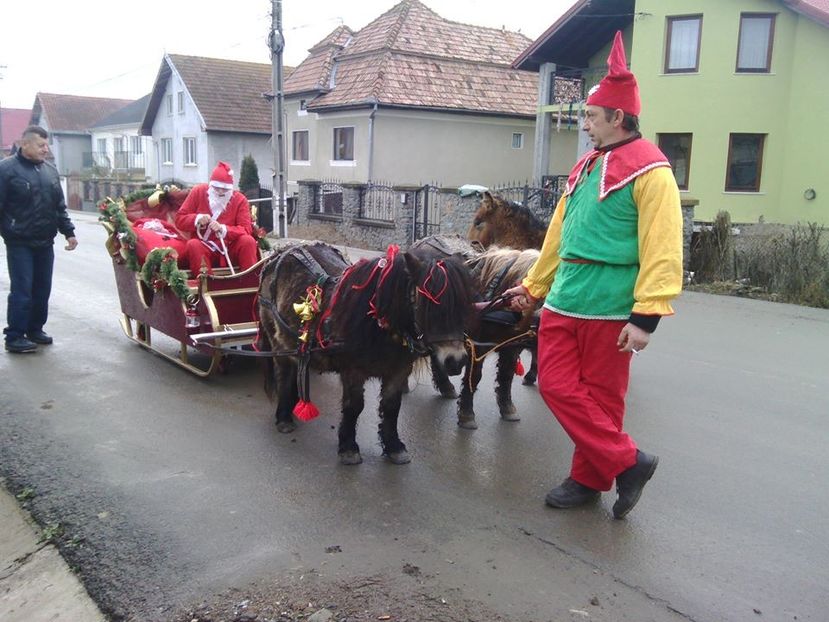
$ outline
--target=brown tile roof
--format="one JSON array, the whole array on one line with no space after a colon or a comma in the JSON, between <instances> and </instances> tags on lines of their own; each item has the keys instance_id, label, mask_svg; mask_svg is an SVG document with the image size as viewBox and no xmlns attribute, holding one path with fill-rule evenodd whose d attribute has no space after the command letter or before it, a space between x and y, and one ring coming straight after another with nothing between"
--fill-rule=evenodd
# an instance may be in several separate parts
<instances>
[{"instance_id":1,"label":"brown tile roof","mask_svg":"<svg viewBox=\"0 0 829 622\"><path fill-rule=\"evenodd\" d=\"M38 124L41 118L45 117L50 131L61 133L84 133L100 119L133 102L134 100L91 97L45 93L37 93L34 105L31 114L31 121Z\"/></svg>"},{"instance_id":2,"label":"brown tile roof","mask_svg":"<svg viewBox=\"0 0 829 622\"><path fill-rule=\"evenodd\" d=\"M207 131L225 131L259 133L271 133L272 116L270 103L262 94L272 92L272 65L266 64L173 54L169 54L163 60L142 126L142 133L147 134L151 133L152 123L162 103L162 98L173 67L178 72L204 121ZM294 68L286 66L282 68L284 76L289 76Z\"/></svg>"},{"instance_id":3,"label":"brown tile roof","mask_svg":"<svg viewBox=\"0 0 829 622\"><path fill-rule=\"evenodd\" d=\"M316 90L321 94L307 105L310 110L377 103L388 106L416 107L498 114L535 116L537 104L537 74L510 69L510 63L530 43L530 39L518 33L457 23L442 18L418 0L403 0L348 39L337 38L335 44L313 46L310 54L285 84L285 94L296 94Z\"/></svg>"},{"instance_id":4,"label":"brown tile roof","mask_svg":"<svg viewBox=\"0 0 829 622\"><path fill-rule=\"evenodd\" d=\"M0 145L0 150L6 152L10 150L13 144L21 138L23 132L29 124L32 110L28 109L0 108L0 133L2 136L2 145Z\"/></svg>"}]
</instances>

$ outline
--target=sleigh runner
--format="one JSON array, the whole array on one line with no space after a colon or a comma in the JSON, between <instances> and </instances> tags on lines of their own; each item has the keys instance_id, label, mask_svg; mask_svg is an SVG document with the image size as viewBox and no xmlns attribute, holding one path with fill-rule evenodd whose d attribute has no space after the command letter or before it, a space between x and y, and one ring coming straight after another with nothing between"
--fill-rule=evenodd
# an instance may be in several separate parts
<instances>
[{"instance_id":1,"label":"sleigh runner","mask_svg":"<svg viewBox=\"0 0 829 622\"><path fill-rule=\"evenodd\" d=\"M112 259L121 312L120 325L129 339L201 377L206 377L224 368L229 352L248 348L255 343L259 325L256 304L260 273L266 260L262 251L265 244L263 230L256 231L260 244L260 261L242 272L231 265L196 272L180 265L184 235L174 227L175 214L188 194L186 190L168 189L163 191L143 191L119 200L106 199L100 206L102 223L108 234L106 247ZM167 338L162 346L154 337L155 332Z\"/></svg>"}]
</instances>

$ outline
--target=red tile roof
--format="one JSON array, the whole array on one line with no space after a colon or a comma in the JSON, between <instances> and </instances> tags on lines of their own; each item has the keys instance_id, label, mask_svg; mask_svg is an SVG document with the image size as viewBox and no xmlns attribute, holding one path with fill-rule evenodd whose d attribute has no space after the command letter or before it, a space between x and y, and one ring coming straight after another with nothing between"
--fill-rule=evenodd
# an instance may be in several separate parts
<instances>
[{"instance_id":1,"label":"red tile roof","mask_svg":"<svg viewBox=\"0 0 829 622\"><path fill-rule=\"evenodd\" d=\"M25 128L28 126L32 111L27 109L2 108L0 111L0 137L2 137L2 145L0 145L0 150L7 153L11 148L14 143L20 139Z\"/></svg>"},{"instance_id":2,"label":"red tile roof","mask_svg":"<svg viewBox=\"0 0 829 622\"><path fill-rule=\"evenodd\" d=\"M271 134L272 115L270 103L262 94L272 92L272 65L212 58L171 54L164 57L142 126L142 134L151 134L152 123L159 108L172 68L180 75L199 112L204 120L207 131L227 131ZM282 74L288 77L294 68L285 66Z\"/></svg>"},{"instance_id":3,"label":"red tile roof","mask_svg":"<svg viewBox=\"0 0 829 622\"><path fill-rule=\"evenodd\" d=\"M134 100L92 97L45 93L37 93L31 116L32 123L40 123L45 116L49 131L59 133L84 133L102 118L131 103Z\"/></svg>"},{"instance_id":4,"label":"red tile roof","mask_svg":"<svg viewBox=\"0 0 829 622\"><path fill-rule=\"evenodd\" d=\"M534 116L537 108L537 74L511 69L510 64L531 42L527 37L510 31L474 26L445 20L418 0L403 0L356 33L335 31L310 50L310 54L285 83L285 94L298 94L315 91L320 94L307 105L309 110L377 103L382 106L421 107L444 110L524 116Z\"/></svg>"}]
</instances>

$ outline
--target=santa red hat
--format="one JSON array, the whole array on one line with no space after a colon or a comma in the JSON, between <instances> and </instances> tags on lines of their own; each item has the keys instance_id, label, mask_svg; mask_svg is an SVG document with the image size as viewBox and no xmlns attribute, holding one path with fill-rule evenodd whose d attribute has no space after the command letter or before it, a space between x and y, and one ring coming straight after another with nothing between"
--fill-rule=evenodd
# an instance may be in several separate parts
<instances>
[{"instance_id":1,"label":"santa red hat","mask_svg":"<svg viewBox=\"0 0 829 622\"><path fill-rule=\"evenodd\" d=\"M638 116L641 109L639 91L635 76L628 70L621 31L617 31L607 62L608 66L608 73L599 83L590 90L586 104L600 106L612 109L620 109L627 114Z\"/></svg>"},{"instance_id":2,"label":"santa red hat","mask_svg":"<svg viewBox=\"0 0 829 622\"><path fill-rule=\"evenodd\" d=\"M230 166L230 165L220 160L211 175L209 184L218 188L233 189L233 171Z\"/></svg>"}]
</instances>

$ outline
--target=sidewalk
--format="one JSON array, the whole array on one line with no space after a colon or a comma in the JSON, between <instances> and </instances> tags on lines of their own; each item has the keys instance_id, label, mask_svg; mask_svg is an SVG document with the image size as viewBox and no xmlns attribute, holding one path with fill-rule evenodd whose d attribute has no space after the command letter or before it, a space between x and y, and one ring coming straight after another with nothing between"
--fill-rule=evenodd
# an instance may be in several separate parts
<instances>
[{"instance_id":1,"label":"sidewalk","mask_svg":"<svg viewBox=\"0 0 829 622\"><path fill-rule=\"evenodd\" d=\"M41 622L56 621L79 622L104 622L104 617L54 546L38 542L39 530L10 494L0 486L0 619L4 622Z\"/></svg>"}]
</instances>

